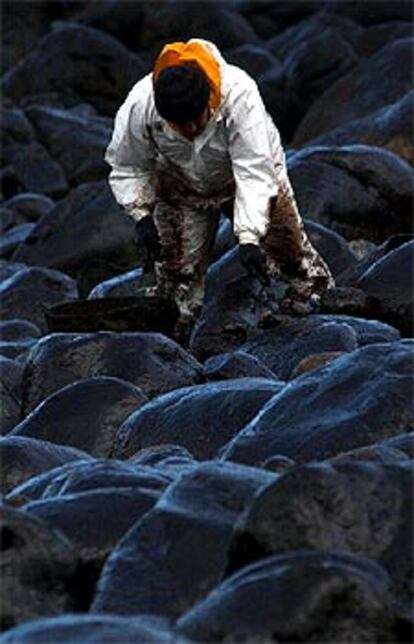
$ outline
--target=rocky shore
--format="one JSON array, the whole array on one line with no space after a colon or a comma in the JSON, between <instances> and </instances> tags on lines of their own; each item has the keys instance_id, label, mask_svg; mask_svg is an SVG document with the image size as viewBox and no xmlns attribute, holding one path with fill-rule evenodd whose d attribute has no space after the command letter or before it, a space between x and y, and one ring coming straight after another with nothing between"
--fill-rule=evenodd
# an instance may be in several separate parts
<instances>
[{"instance_id":1,"label":"rocky shore","mask_svg":"<svg viewBox=\"0 0 414 644\"><path fill-rule=\"evenodd\" d=\"M105 642L130 643L263 642L411 642L413 621L413 528L414 388L413 293L414 241L412 234L414 179L412 59L412 4L407 0L305 0L199 2L95 0L15 1L2 2L2 144L0 240L1 499L0 644ZM242 271L228 213L223 213L208 274L204 306L188 346L177 345L169 331L174 310L150 311L143 326L134 299L143 279L142 260L135 246L133 225L111 195L103 154L111 136L114 114L133 84L148 71L164 42L198 36L216 42L226 59L254 76L286 146L289 172L310 239L330 266L337 283L311 315L281 316L276 307L287 285L277 281L267 290ZM110 302L126 303L117 320L107 312Z\"/></svg>"}]
</instances>

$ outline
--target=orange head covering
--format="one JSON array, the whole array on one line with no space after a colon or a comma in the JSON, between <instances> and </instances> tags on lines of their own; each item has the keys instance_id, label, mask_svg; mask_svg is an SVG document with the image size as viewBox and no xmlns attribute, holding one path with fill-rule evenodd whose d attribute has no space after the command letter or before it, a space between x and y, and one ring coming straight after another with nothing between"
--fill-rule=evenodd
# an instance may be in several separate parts
<instances>
[{"instance_id":1,"label":"orange head covering","mask_svg":"<svg viewBox=\"0 0 414 644\"><path fill-rule=\"evenodd\" d=\"M164 46L155 63L153 70L153 80L155 81L162 70L168 67L179 65L190 65L195 67L204 73L208 80L210 87L210 91L209 106L212 112L216 111L220 104L221 96L221 77L219 63L205 46L197 42L175 42Z\"/></svg>"}]
</instances>

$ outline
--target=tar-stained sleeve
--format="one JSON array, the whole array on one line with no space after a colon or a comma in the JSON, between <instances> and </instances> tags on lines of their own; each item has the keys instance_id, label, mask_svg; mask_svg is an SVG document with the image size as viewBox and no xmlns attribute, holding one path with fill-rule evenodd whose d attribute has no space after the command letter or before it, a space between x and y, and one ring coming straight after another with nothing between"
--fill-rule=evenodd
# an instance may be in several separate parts
<instances>
[{"instance_id":1,"label":"tar-stained sleeve","mask_svg":"<svg viewBox=\"0 0 414 644\"><path fill-rule=\"evenodd\" d=\"M236 188L234 210L234 231L240 243L250 243L259 244L260 239L265 235L269 219L270 199L277 195L280 178L285 175L285 159L278 132L273 124L269 127L270 117L267 113L257 86L253 79L246 75L243 82L235 89L233 98L228 107L227 125L229 148ZM272 135L277 136L277 140L271 140Z\"/></svg>"},{"instance_id":2,"label":"tar-stained sleeve","mask_svg":"<svg viewBox=\"0 0 414 644\"><path fill-rule=\"evenodd\" d=\"M111 142L106 150L105 159L111 167L109 182L116 200L134 220L139 220L151 213L155 202L155 192L153 183L155 151L148 132L149 125L144 100L135 99L130 95L117 113Z\"/></svg>"}]
</instances>

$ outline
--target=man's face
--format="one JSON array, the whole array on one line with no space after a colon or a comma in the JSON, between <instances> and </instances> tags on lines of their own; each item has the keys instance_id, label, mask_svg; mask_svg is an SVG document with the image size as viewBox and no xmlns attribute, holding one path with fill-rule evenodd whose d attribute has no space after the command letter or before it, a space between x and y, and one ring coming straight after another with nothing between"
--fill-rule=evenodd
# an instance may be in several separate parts
<instances>
[{"instance_id":1,"label":"man's face","mask_svg":"<svg viewBox=\"0 0 414 644\"><path fill-rule=\"evenodd\" d=\"M192 120L184 123L173 123L174 128L178 130L183 136L191 141L195 139L206 126L209 120L210 114L210 110L208 105L203 112L199 116Z\"/></svg>"}]
</instances>

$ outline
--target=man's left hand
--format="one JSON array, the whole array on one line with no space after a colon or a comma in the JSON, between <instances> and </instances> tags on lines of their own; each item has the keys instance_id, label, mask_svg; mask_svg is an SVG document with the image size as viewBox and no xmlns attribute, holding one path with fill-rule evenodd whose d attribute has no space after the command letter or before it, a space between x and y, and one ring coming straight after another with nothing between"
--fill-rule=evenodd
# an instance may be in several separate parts
<instances>
[{"instance_id":1,"label":"man's left hand","mask_svg":"<svg viewBox=\"0 0 414 644\"><path fill-rule=\"evenodd\" d=\"M251 276L257 278L263 286L270 286L270 281L269 276L267 272L266 259L265 253L255 244L248 243L239 245L239 258L242 265Z\"/></svg>"}]
</instances>

